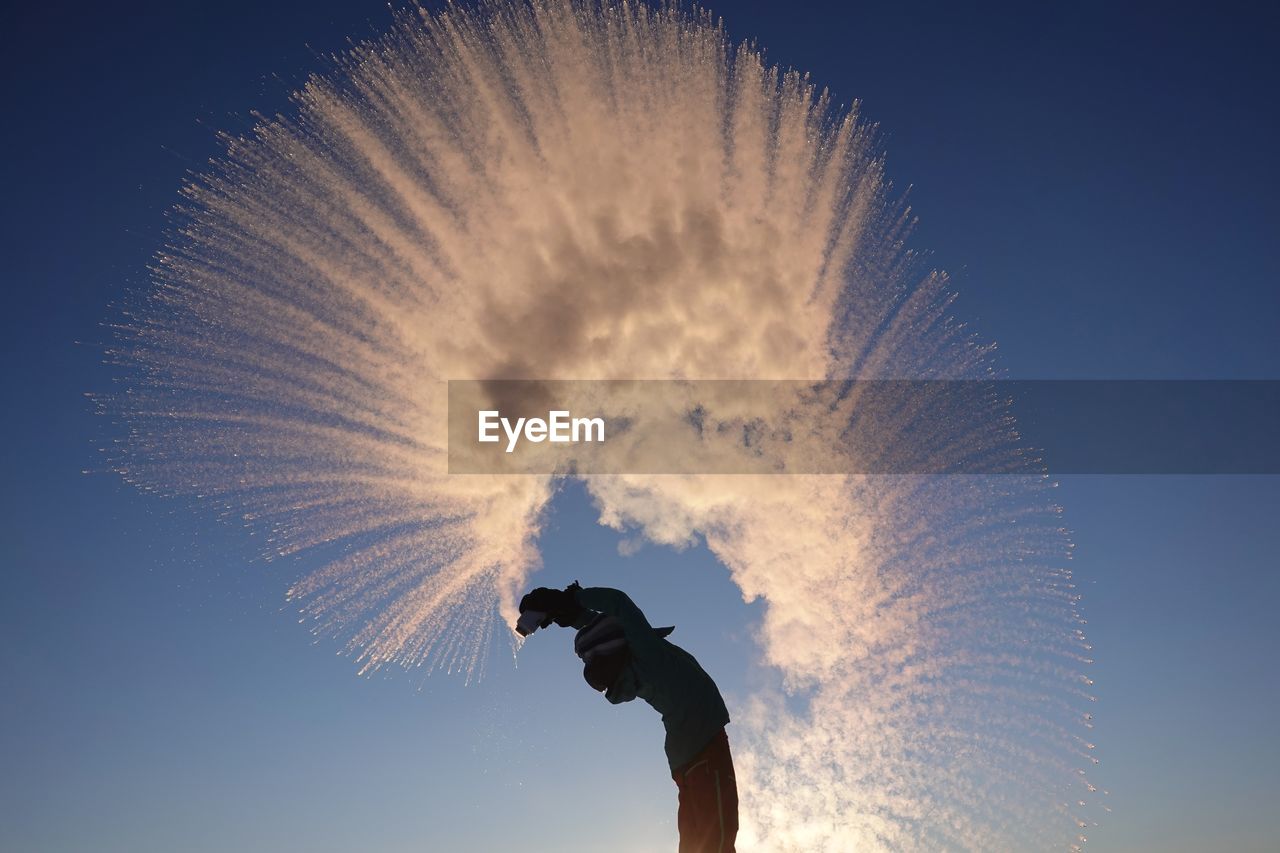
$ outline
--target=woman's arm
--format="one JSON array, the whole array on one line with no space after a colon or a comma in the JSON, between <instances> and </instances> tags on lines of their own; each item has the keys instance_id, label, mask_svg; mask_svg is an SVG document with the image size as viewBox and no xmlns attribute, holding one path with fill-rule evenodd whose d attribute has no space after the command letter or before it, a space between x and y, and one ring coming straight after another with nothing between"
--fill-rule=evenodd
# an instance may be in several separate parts
<instances>
[{"instance_id":1,"label":"woman's arm","mask_svg":"<svg viewBox=\"0 0 1280 853\"><path fill-rule=\"evenodd\" d=\"M605 587L595 587L585 588L579 587L574 590L576 600L582 607L616 617L622 624L630 639L646 640L655 636L653 629L643 613L626 594L619 590Z\"/></svg>"}]
</instances>

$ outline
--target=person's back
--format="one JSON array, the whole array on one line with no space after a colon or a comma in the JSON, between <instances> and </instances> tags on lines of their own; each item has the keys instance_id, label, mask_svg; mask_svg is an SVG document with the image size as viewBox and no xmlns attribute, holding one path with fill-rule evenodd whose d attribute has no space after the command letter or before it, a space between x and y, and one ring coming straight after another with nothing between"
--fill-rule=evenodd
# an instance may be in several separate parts
<instances>
[{"instance_id":1,"label":"person's back","mask_svg":"<svg viewBox=\"0 0 1280 853\"><path fill-rule=\"evenodd\" d=\"M641 698L661 714L666 736L664 747L672 775L679 788L680 853L733 853L737 827L736 783L725 727L731 720L716 684L691 654L666 639L672 628L655 629L625 592L605 587L583 588L575 583L563 591L539 588L523 598L520 612L535 611L547 614L542 627L551 622L578 629L574 649L584 661L584 678L614 704Z\"/></svg>"}]
</instances>

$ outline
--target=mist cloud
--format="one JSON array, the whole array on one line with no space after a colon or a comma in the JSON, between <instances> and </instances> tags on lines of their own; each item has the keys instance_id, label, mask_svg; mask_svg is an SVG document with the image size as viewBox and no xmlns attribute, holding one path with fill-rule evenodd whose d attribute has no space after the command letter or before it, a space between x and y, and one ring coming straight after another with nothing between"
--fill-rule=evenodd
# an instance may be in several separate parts
<instances>
[{"instance_id":1,"label":"mist cloud","mask_svg":"<svg viewBox=\"0 0 1280 853\"><path fill-rule=\"evenodd\" d=\"M133 381L110 405L130 426L117 468L145 489L203 495L271 533L271 554L340 553L292 591L315 630L341 636L366 670L390 663L474 672L498 614L511 625L518 593L538 567L539 519L555 488L551 478L447 475L447 379L664 379L981 378L992 374L990 351L949 315L945 278L922 269L903 247L910 213L891 200L870 129L802 76L766 66L756 49L731 46L713 21L669 10L542 1L479 13L405 14L386 38L359 48L297 94L294 114L264 121L249 138L227 138L228 156L186 189L180 231L156 261L156 286L121 325L118 361ZM909 848L1039 849L1077 838L1076 802L1085 798L1084 645L1058 512L1043 477L621 476L588 479L602 522L674 546L704 540L748 598L767 602L758 655L777 683L735 713L745 847L784 850Z\"/></svg>"}]
</instances>

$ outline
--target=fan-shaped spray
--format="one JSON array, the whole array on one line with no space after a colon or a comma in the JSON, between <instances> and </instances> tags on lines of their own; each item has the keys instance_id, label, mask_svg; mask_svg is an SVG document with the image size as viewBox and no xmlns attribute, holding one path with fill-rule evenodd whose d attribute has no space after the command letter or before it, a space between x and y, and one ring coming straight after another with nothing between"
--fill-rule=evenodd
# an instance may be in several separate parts
<instances>
[{"instance_id":1,"label":"fan-shaped spray","mask_svg":"<svg viewBox=\"0 0 1280 853\"><path fill-rule=\"evenodd\" d=\"M297 94L295 109L227 142L227 156L186 188L179 233L157 259L154 289L121 326L118 353L130 390L108 402L130 425L117 468L145 488L205 495L270 530L272 555L341 545L343 555L298 582L291 592L318 631L340 635L365 670L391 663L473 671L499 618L513 625L515 595L538 565L539 516L556 488L552 477L449 476L446 472L446 379L972 378L990 376L990 353L949 316L943 277L921 272L903 247L907 212L890 201L869 128L801 76L769 67L752 46L732 47L709 17L668 8L542 0L527 4L401 15L388 36L360 47ZM605 525L633 526L658 543L706 542L747 597L766 600L760 659L781 673L785 693L753 696L736 714L745 847L803 851L889 848L1041 849L1073 843L1088 792L1083 639L1058 511L1041 476L615 476L587 479Z\"/></svg>"}]
</instances>

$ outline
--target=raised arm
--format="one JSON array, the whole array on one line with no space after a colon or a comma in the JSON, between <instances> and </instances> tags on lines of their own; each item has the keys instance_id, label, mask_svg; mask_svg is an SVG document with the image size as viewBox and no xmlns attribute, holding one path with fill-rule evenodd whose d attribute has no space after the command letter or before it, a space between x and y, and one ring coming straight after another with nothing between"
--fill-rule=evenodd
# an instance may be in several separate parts
<instances>
[{"instance_id":1,"label":"raised arm","mask_svg":"<svg viewBox=\"0 0 1280 853\"><path fill-rule=\"evenodd\" d=\"M574 593L576 602L584 608L616 617L622 624L629 636L646 640L654 636L654 631L644 614L624 592L613 588L601 587L582 588L575 585L569 588ZM587 619L579 616L585 626Z\"/></svg>"},{"instance_id":2,"label":"raised arm","mask_svg":"<svg viewBox=\"0 0 1280 853\"><path fill-rule=\"evenodd\" d=\"M553 622L563 627L584 628L598 612L616 618L632 642L644 644L650 642L658 636L642 612L626 594L616 589L604 587L583 588L575 582L563 590L540 587L523 597L519 608L520 612L532 611L543 619L536 627L545 627ZM522 634L530 633L535 627L530 625L527 630L520 628Z\"/></svg>"}]
</instances>

